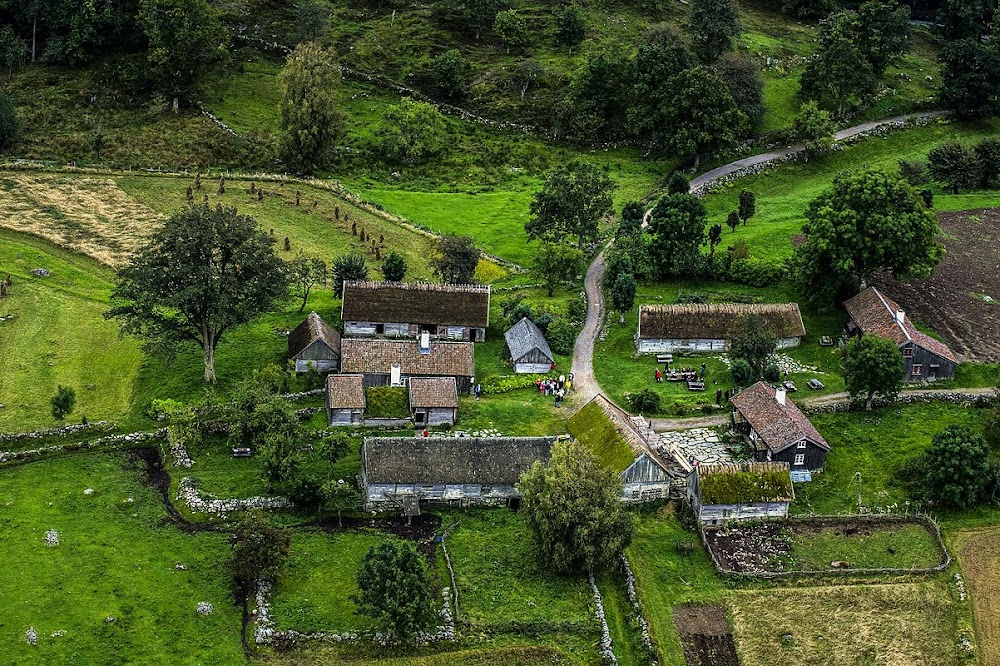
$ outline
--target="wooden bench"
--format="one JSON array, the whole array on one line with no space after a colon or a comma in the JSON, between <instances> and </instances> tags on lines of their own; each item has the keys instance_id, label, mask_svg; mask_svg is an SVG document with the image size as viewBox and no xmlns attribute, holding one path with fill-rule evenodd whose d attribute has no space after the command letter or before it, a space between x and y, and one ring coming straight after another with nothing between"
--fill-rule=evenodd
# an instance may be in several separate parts
<instances>
[{"instance_id":1,"label":"wooden bench","mask_svg":"<svg viewBox=\"0 0 1000 666\"><path fill-rule=\"evenodd\" d=\"M251 457L251 449L248 447L232 447L232 453L233 457Z\"/></svg>"},{"instance_id":2,"label":"wooden bench","mask_svg":"<svg viewBox=\"0 0 1000 666\"><path fill-rule=\"evenodd\" d=\"M819 390L825 388L825 385L819 380L815 378L809 380L807 384L809 388L815 390Z\"/></svg>"},{"instance_id":3,"label":"wooden bench","mask_svg":"<svg viewBox=\"0 0 1000 666\"><path fill-rule=\"evenodd\" d=\"M689 381L687 383L687 387L689 391L705 391L705 382Z\"/></svg>"},{"instance_id":4,"label":"wooden bench","mask_svg":"<svg viewBox=\"0 0 1000 666\"><path fill-rule=\"evenodd\" d=\"M656 358L658 363L669 363L673 362L673 358L672 354L658 354Z\"/></svg>"}]
</instances>

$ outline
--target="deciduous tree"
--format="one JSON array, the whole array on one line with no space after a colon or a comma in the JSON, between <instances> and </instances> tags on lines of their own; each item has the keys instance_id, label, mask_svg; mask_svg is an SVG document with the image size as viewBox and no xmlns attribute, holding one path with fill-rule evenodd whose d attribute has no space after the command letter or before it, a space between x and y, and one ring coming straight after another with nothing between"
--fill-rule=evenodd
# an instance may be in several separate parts
<instances>
[{"instance_id":1,"label":"deciduous tree","mask_svg":"<svg viewBox=\"0 0 1000 666\"><path fill-rule=\"evenodd\" d=\"M996 461L990 457L983 438L963 426L950 426L932 438L931 447L922 466L925 471L924 485L928 498L938 505L949 508L968 509L996 496L998 474Z\"/></svg>"},{"instance_id":2,"label":"deciduous tree","mask_svg":"<svg viewBox=\"0 0 1000 666\"><path fill-rule=\"evenodd\" d=\"M294 5L294 12L297 44L320 41L328 36L332 12L331 5L323 0L301 0Z\"/></svg>"},{"instance_id":3,"label":"deciduous tree","mask_svg":"<svg viewBox=\"0 0 1000 666\"><path fill-rule=\"evenodd\" d=\"M708 235L710 249L710 253L714 256L716 248L722 241L722 226L719 224L715 224L710 227Z\"/></svg>"},{"instance_id":4,"label":"deciduous tree","mask_svg":"<svg viewBox=\"0 0 1000 666\"><path fill-rule=\"evenodd\" d=\"M402 643L422 631L432 627L435 619L427 563L411 543L385 541L377 547L370 547L363 560L357 574L358 593L354 599L361 612L376 621L378 628Z\"/></svg>"},{"instance_id":5,"label":"deciduous tree","mask_svg":"<svg viewBox=\"0 0 1000 666\"><path fill-rule=\"evenodd\" d=\"M744 318L742 332L731 340L729 355L730 359L741 359L747 362L751 369L754 379L760 378L777 346L777 340L760 317L749 315Z\"/></svg>"},{"instance_id":6,"label":"deciduous tree","mask_svg":"<svg viewBox=\"0 0 1000 666\"><path fill-rule=\"evenodd\" d=\"M754 191L743 189L740 193L737 213L739 218L744 225L751 218L756 214L756 197Z\"/></svg>"},{"instance_id":7,"label":"deciduous tree","mask_svg":"<svg viewBox=\"0 0 1000 666\"><path fill-rule=\"evenodd\" d=\"M624 322L624 313L631 310L635 302L637 287L635 277L631 272L618 272L611 285L610 294L612 309L620 313L620 323Z\"/></svg>"},{"instance_id":8,"label":"deciduous tree","mask_svg":"<svg viewBox=\"0 0 1000 666\"><path fill-rule=\"evenodd\" d=\"M386 255L381 269L385 280L389 282L399 282L403 280L407 271L407 264L404 257L400 253L393 251Z\"/></svg>"},{"instance_id":9,"label":"deciduous tree","mask_svg":"<svg viewBox=\"0 0 1000 666\"><path fill-rule=\"evenodd\" d=\"M240 519L230 540L232 551L228 566L242 592L249 595L256 586L259 579L275 579L280 573L288 556L291 540L291 535L289 530L271 525L259 510L248 512Z\"/></svg>"},{"instance_id":10,"label":"deciduous tree","mask_svg":"<svg viewBox=\"0 0 1000 666\"><path fill-rule=\"evenodd\" d=\"M450 99L459 99L465 95L471 70L471 66L458 49L452 49L431 59L428 68L431 81L438 94Z\"/></svg>"},{"instance_id":11,"label":"deciduous tree","mask_svg":"<svg viewBox=\"0 0 1000 666\"><path fill-rule=\"evenodd\" d=\"M979 174L979 187L986 189L996 188L1000 179L1000 139L988 138L976 144L974 148Z\"/></svg>"},{"instance_id":12,"label":"deciduous tree","mask_svg":"<svg viewBox=\"0 0 1000 666\"><path fill-rule=\"evenodd\" d=\"M119 271L116 286L112 294L112 308L104 317L120 319L123 332L140 337L153 344L193 343L201 347L204 354L204 380L210 383L216 382L215 352L227 332L269 310L288 293L284 264L273 251L274 239L259 228L253 218L238 214L235 208L211 208L196 204L172 216L133 257L130 263Z\"/></svg>"},{"instance_id":13,"label":"deciduous tree","mask_svg":"<svg viewBox=\"0 0 1000 666\"><path fill-rule=\"evenodd\" d=\"M364 255L357 252L352 252L335 258L331 271L331 278L335 295L340 298L343 294L344 281L360 281L368 279L369 271Z\"/></svg>"},{"instance_id":14,"label":"deciduous tree","mask_svg":"<svg viewBox=\"0 0 1000 666\"><path fill-rule=\"evenodd\" d=\"M662 197L650 212L648 229L652 236L652 260L658 266L660 275L664 277L682 275L695 269L698 265L700 257L700 248L704 240L707 221L707 212L701 199L689 194L675 194Z\"/></svg>"},{"instance_id":15,"label":"deciduous tree","mask_svg":"<svg viewBox=\"0 0 1000 666\"><path fill-rule=\"evenodd\" d=\"M50 400L52 414L55 419L62 420L74 410L76 399L75 389L69 387L58 385L57 392Z\"/></svg>"},{"instance_id":16,"label":"deciduous tree","mask_svg":"<svg viewBox=\"0 0 1000 666\"><path fill-rule=\"evenodd\" d=\"M493 30L506 47L508 55L512 47L521 47L528 44L530 35L527 19L515 9L506 9L497 13L494 20Z\"/></svg>"},{"instance_id":17,"label":"deciduous tree","mask_svg":"<svg viewBox=\"0 0 1000 666\"><path fill-rule=\"evenodd\" d=\"M986 118L1000 113L1000 48L996 39L983 43L969 38L946 44L940 56L943 67L940 97L943 107L953 110L958 117L965 119Z\"/></svg>"},{"instance_id":18,"label":"deciduous tree","mask_svg":"<svg viewBox=\"0 0 1000 666\"><path fill-rule=\"evenodd\" d=\"M578 273L583 259L583 254L579 249L555 243L543 242L537 250L534 257L535 269L538 276L545 284L547 295L551 297L558 285L574 279Z\"/></svg>"},{"instance_id":19,"label":"deciduous tree","mask_svg":"<svg viewBox=\"0 0 1000 666\"><path fill-rule=\"evenodd\" d=\"M740 52L728 52L723 55L714 66L714 70L725 83L731 95L742 112L748 117L748 129L752 130L758 127L762 122L767 109L764 99L764 78L756 61L745 54Z\"/></svg>"},{"instance_id":20,"label":"deciduous tree","mask_svg":"<svg viewBox=\"0 0 1000 666\"><path fill-rule=\"evenodd\" d=\"M834 124L828 111L821 109L815 101L808 101L801 105L799 113L793 121L792 132L794 139L803 145L806 161L816 156L821 155L829 151L833 144L834 138Z\"/></svg>"},{"instance_id":21,"label":"deciduous tree","mask_svg":"<svg viewBox=\"0 0 1000 666\"><path fill-rule=\"evenodd\" d=\"M905 370L905 361L896 343L891 340L867 334L859 338L852 338L846 346L844 352L845 383L848 392L853 400L864 401L866 409L870 410L875 396L891 401L895 400L901 388Z\"/></svg>"},{"instance_id":22,"label":"deciduous tree","mask_svg":"<svg viewBox=\"0 0 1000 666\"><path fill-rule=\"evenodd\" d=\"M739 35L741 31L737 9L733 0L692 0L689 7L688 30L696 53L702 62L709 64L716 61L722 54L731 50L733 39Z\"/></svg>"},{"instance_id":23,"label":"deciduous tree","mask_svg":"<svg viewBox=\"0 0 1000 666\"><path fill-rule=\"evenodd\" d=\"M432 104L405 99L385 112L375 132L377 147L389 159L399 163L415 163L437 155L445 150L448 137L447 125L441 113Z\"/></svg>"},{"instance_id":24,"label":"deciduous tree","mask_svg":"<svg viewBox=\"0 0 1000 666\"><path fill-rule=\"evenodd\" d=\"M870 62L865 58L858 43L852 13L842 12L821 22L820 45L813 59L807 65L800 80L800 94L804 99L830 103L837 117L842 117L847 110L858 103L862 95L874 88L877 79Z\"/></svg>"},{"instance_id":25,"label":"deciduous tree","mask_svg":"<svg viewBox=\"0 0 1000 666\"><path fill-rule=\"evenodd\" d=\"M456 284L471 284L475 282L475 273L481 254L472 237L466 236L447 235L439 238L436 242L433 256L429 262L434 273L438 277L445 283Z\"/></svg>"},{"instance_id":26,"label":"deciduous tree","mask_svg":"<svg viewBox=\"0 0 1000 666\"><path fill-rule=\"evenodd\" d=\"M616 186L615 182L596 167L583 162L572 162L548 175L541 189L535 194L530 206L531 217L524 227L529 239L558 243L570 238L575 239L578 248L582 249L597 239L599 221L612 212L612 194Z\"/></svg>"},{"instance_id":27,"label":"deciduous tree","mask_svg":"<svg viewBox=\"0 0 1000 666\"><path fill-rule=\"evenodd\" d=\"M287 264L288 279L292 294L303 299L298 312L303 312L312 288L326 284L328 277L326 262L318 258L305 256L300 250L298 255Z\"/></svg>"},{"instance_id":28,"label":"deciduous tree","mask_svg":"<svg viewBox=\"0 0 1000 666\"><path fill-rule=\"evenodd\" d=\"M933 147L928 153L929 169L933 178L946 185L953 194L957 194L963 189L971 189L977 186L980 180L979 165L976 154L969 148L958 142L950 142Z\"/></svg>"},{"instance_id":29,"label":"deciduous tree","mask_svg":"<svg viewBox=\"0 0 1000 666\"><path fill-rule=\"evenodd\" d=\"M671 83L673 78L694 64L694 59L681 35L672 26L658 25L650 29L641 43L631 64L628 80L632 82L632 88L627 107L629 129L643 144L660 149L668 145L672 132L671 122L674 118L672 108L676 92Z\"/></svg>"},{"instance_id":30,"label":"deciduous tree","mask_svg":"<svg viewBox=\"0 0 1000 666\"><path fill-rule=\"evenodd\" d=\"M586 34L586 28L583 13L577 5L568 5L556 16L556 42L560 45L568 47L571 54L573 48L582 42Z\"/></svg>"},{"instance_id":31,"label":"deciduous tree","mask_svg":"<svg viewBox=\"0 0 1000 666\"><path fill-rule=\"evenodd\" d=\"M13 71L24 63L28 53L27 42L16 35L10 26L2 26L0 29L0 68L6 69L9 81L12 77Z\"/></svg>"},{"instance_id":32,"label":"deciduous tree","mask_svg":"<svg viewBox=\"0 0 1000 666\"><path fill-rule=\"evenodd\" d=\"M739 227L741 223L741 219L738 211L731 211L728 215L726 221L727 227L728 225L733 233Z\"/></svg>"},{"instance_id":33,"label":"deciduous tree","mask_svg":"<svg viewBox=\"0 0 1000 666\"><path fill-rule=\"evenodd\" d=\"M698 168L703 157L717 154L733 147L746 130L747 118L737 105L724 82L708 69L697 67L684 71L670 79L670 83L675 93L673 103L666 112L664 117L672 131L668 145L684 156L694 158L694 169Z\"/></svg>"},{"instance_id":34,"label":"deciduous tree","mask_svg":"<svg viewBox=\"0 0 1000 666\"><path fill-rule=\"evenodd\" d=\"M325 165L334 142L342 133L346 116L338 109L337 90L340 80L340 70L333 51L313 42L299 44L289 56L279 78L283 94L281 106L282 153L285 161L295 169L309 173Z\"/></svg>"}]
</instances>

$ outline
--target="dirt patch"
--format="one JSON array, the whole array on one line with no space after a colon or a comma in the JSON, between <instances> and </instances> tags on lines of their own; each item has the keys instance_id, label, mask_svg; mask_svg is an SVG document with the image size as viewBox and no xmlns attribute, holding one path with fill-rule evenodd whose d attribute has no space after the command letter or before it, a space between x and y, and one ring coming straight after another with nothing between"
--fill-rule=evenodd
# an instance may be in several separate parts
<instances>
[{"instance_id":1,"label":"dirt patch","mask_svg":"<svg viewBox=\"0 0 1000 666\"><path fill-rule=\"evenodd\" d=\"M717 606L707 607L677 607L673 612L675 624L681 640L685 661L688 666L740 666L733 638L724 609Z\"/></svg>"},{"instance_id":2,"label":"dirt patch","mask_svg":"<svg viewBox=\"0 0 1000 666\"><path fill-rule=\"evenodd\" d=\"M729 527L716 530L706 530L706 540L709 547L724 569L736 572L759 572L776 570L775 562L787 557L791 550L791 541L783 534L784 528L775 523Z\"/></svg>"},{"instance_id":3,"label":"dirt patch","mask_svg":"<svg viewBox=\"0 0 1000 666\"><path fill-rule=\"evenodd\" d=\"M164 467L160 450L155 447L141 447L127 450L127 456L126 469L142 471L146 483L159 493L167 514L166 521L187 533L194 533L217 530L216 526L203 523L192 523L179 513L169 499L169 495L171 479Z\"/></svg>"},{"instance_id":4,"label":"dirt patch","mask_svg":"<svg viewBox=\"0 0 1000 666\"><path fill-rule=\"evenodd\" d=\"M882 288L921 324L932 328L948 343L952 350L968 359L983 362L1000 362L1000 231L1000 209L994 208L939 214L946 254L930 278L902 283L887 277L878 277L874 283Z\"/></svg>"},{"instance_id":5,"label":"dirt patch","mask_svg":"<svg viewBox=\"0 0 1000 666\"><path fill-rule=\"evenodd\" d=\"M325 518L308 524L308 526L317 527L329 532L338 532L356 530L365 528L378 530L415 543L419 551L427 557L429 562L433 563L436 557L437 547L435 538L439 532L441 525L440 517L432 514L425 514L413 517L409 522L405 516L380 516L376 518L343 516L339 525L336 517Z\"/></svg>"},{"instance_id":6,"label":"dirt patch","mask_svg":"<svg viewBox=\"0 0 1000 666\"><path fill-rule=\"evenodd\" d=\"M977 642L980 650L980 664L1000 664L1000 531L992 530L988 532L962 533L956 540L956 548L958 557L972 603Z\"/></svg>"}]
</instances>

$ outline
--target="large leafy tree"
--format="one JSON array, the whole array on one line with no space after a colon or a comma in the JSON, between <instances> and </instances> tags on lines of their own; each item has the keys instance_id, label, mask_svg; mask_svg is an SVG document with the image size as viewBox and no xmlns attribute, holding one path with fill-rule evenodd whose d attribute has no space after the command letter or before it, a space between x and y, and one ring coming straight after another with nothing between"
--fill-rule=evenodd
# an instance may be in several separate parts
<instances>
[{"instance_id":1,"label":"large leafy tree","mask_svg":"<svg viewBox=\"0 0 1000 666\"><path fill-rule=\"evenodd\" d=\"M433 626L435 619L427 563L409 542L394 543L387 541L377 547L370 547L363 560L357 574L358 592L355 599L360 611L375 620L380 628L398 641L404 641Z\"/></svg>"},{"instance_id":2,"label":"large leafy tree","mask_svg":"<svg viewBox=\"0 0 1000 666\"><path fill-rule=\"evenodd\" d=\"M869 0L860 5L854 15L854 26L853 33L863 56L870 65L875 76L881 78L887 69L910 49L910 8L894 0Z\"/></svg>"},{"instance_id":3,"label":"large leafy tree","mask_svg":"<svg viewBox=\"0 0 1000 666\"><path fill-rule=\"evenodd\" d=\"M649 216L648 230L652 236L652 260L657 265L660 275L664 277L681 275L695 269L698 265L700 257L700 248L705 239L705 230L708 219L707 212L701 199L690 194L672 194L661 198L653 208Z\"/></svg>"},{"instance_id":4,"label":"large leafy tree","mask_svg":"<svg viewBox=\"0 0 1000 666\"><path fill-rule=\"evenodd\" d=\"M408 269L406 261L402 254L392 251L386 255L381 269L385 280L389 282L399 282L403 280Z\"/></svg>"},{"instance_id":5,"label":"large leafy tree","mask_svg":"<svg viewBox=\"0 0 1000 666\"><path fill-rule=\"evenodd\" d=\"M940 229L936 216L926 208L920 195L900 176L877 170L867 169L841 174L834 179L833 187L811 202L805 214L807 219L802 229L807 241L796 248L793 258L794 274L804 294L816 303L832 304L836 298L848 295L864 287L875 272L886 271L896 277L927 277L943 256L943 248L935 241Z\"/></svg>"},{"instance_id":6,"label":"large leafy tree","mask_svg":"<svg viewBox=\"0 0 1000 666\"><path fill-rule=\"evenodd\" d=\"M494 32L505 45L508 55L511 48L523 47L529 43L530 37L529 23L527 18L514 9L505 9L496 14L493 27Z\"/></svg>"},{"instance_id":7,"label":"large leafy tree","mask_svg":"<svg viewBox=\"0 0 1000 666\"><path fill-rule=\"evenodd\" d=\"M630 68L633 85L631 96L632 101L628 106L628 120L630 131L638 137L644 144L661 148L666 145L672 133L668 118L674 99L674 90L669 84L671 79L694 64L694 59L680 34L671 26L659 25L650 30L639 46Z\"/></svg>"},{"instance_id":8,"label":"large leafy tree","mask_svg":"<svg viewBox=\"0 0 1000 666\"><path fill-rule=\"evenodd\" d=\"M288 293L284 264L274 251L274 239L259 228L253 218L238 214L235 208L210 208L197 204L171 216L164 225L118 274L117 284L112 294L112 308L104 317L120 319L123 332L143 338L154 346L164 343L193 343L201 347L204 355L204 380L213 384L216 380L215 352L227 332L269 310Z\"/></svg>"},{"instance_id":9,"label":"large leafy tree","mask_svg":"<svg viewBox=\"0 0 1000 666\"><path fill-rule=\"evenodd\" d=\"M928 167L933 178L948 187L953 194L958 194L960 190L975 188L980 182L980 164L977 154L971 149L958 142L949 142L933 147L928 154Z\"/></svg>"},{"instance_id":10,"label":"large leafy tree","mask_svg":"<svg viewBox=\"0 0 1000 666\"><path fill-rule=\"evenodd\" d=\"M577 275L583 259L582 253L579 249L563 245L545 242L540 245L535 254L534 261L535 272L545 285L548 296L552 296L556 288L560 284L571 280Z\"/></svg>"},{"instance_id":11,"label":"large leafy tree","mask_svg":"<svg viewBox=\"0 0 1000 666\"><path fill-rule=\"evenodd\" d=\"M871 64L862 52L855 33L853 12L842 12L821 22L820 45L813 59L807 65L800 80L800 94L804 99L830 103L837 117L843 116L848 109L857 104L863 94L875 87L877 78Z\"/></svg>"},{"instance_id":12,"label":"large leafy tree","mask_svg":"<svg viewBox=\"0 0 1000 666\"><path fill-rule=\"evenodd\" d=\"M733 147L746 130L748 118L739 108L724 82L714 73L704 67L696 67L684 71L670 79L669 84L675 92L673 103L664 114L664 119L672 129L669 145L682 155L694 158L694 166L697 170L702 157L713 155Z\"/></svg>"},{"instance_id":13,"label":"large leafy tree","mask_svg":"<svg viewBox=\"0 0 1000 666\"><path fill-rule=\"evenodd\" d=\"M331 279L336 297L342 296L345 281L359 281L368 279L369 272L365 256L357 252L352 252L335 258L331 271Z\"/></svg>"},{"instance_id":14,"label":"large leafy tree","mask_svg":"<svg viewBox=\"0 0 1000 666\"><path fill-rule=\"evenodd\" d=\"M891 340L867 334L859 338L852 338L845 347L844 354L845 384L848 392L853 400L864 401L866 409L870 410L876 396L889 401L895 400L901 388L905 370L905 361L897 345Z\"/></svg>"},{"instance_id":15,"label":"large leafy tree","mask_svg":"<svg viewBox=\"0 0 1000 666\"><path fill-rule=\"evenodd\" d=\"M629 272L618 272L611 283L610 294L610 298L612 309L620 313L620 322L623 322L625 312L630 311L634 304L636 296L637 288L635 276Z\"/></svg>"},{"instance_id":16,"label":"large leafy tree","mask_svg":"<svg viewBox=\"0 0 1000 666\"><path fill-rule=\"evenodd\" d=\"M921 467L925 470L924 483L928 498L937 504L945 507L962 509L969 508L995 497L998 479L997 464L989 455L985 442L981 436L962 426L950 426L932 438L931 447Z\"/></svg>"},{"instance_id":17,"label":"large leafy tree","mask_svg":"<svg viewBox=\"0 0 1000 666\"><path fill-rule=\"evenodd\" d=\"M947 41L968 40L980 41L990 33L991 25L995 23L997 4L994 0L946 0L941 4L938 14L938 19L942 25L942 33Z\"/></svg>"},{"instance_id":18,"label":"large leafy tree","mask_svg":"<svg viewBox=\"0 0 1000 666\"><path fill-rule=\"evenodd\" d=\"M336 92L340 79L340 70L334 52L311 41L299 45L289 56L280 77L283 96L281 107L282 152L285 161L295 169L308 173L325 165L334 141L342 133L345 117L338 107Z\"/></svg>"},{"instance_id":19,"label":"large leafy tree","mask_svg":"<svg viewBox=\"0 0 1000 666\"><path fill-rule=\"evenodd\" d=\"M230 538L232 552L228 567L243 594L249 594L261 578L272 579L279 575L288 556L291 540L291 534L289 530L271 525L260 511L253 511L244 515L237 524L236 529Z\"/></svg>"},{"instance_id":20,"label":"large leafy tree","mask_svg":"<svg viewBox=\"0 0 1000 666\"><path fill-rule=\"evenodd\" d=\"M688 18L688 33L691 37L695 52L703 63L711 63L718 59L722 54L731 50L733 41L741 32L737 8L733 0L691 0Z\"/></svg>"},{"instance_id":21,"label":"large leafy tree","mask_svg":"<svg viewBox=\"0 0 1000 666\"><path fill-rule=\"evenodd\" d=\"M820 155L830 150L834 139L834 124L828 111L821 109L815 101L809 101L802 104L799 113L793 121L792 134L795 140L803 144L806 161L815 156Z\"/></svg>"},{"instance_id":22,"label":"large leafy tree","mask_svg":"<svg viewBox=\"0 0 1000 666\"><path fill-rule=\"evenodd\" d=\"M480 37L482 32L491 28L494 24L495 18L499 12L509 7L509 0L449 0L452 7L473 32L477 41Z\"/></svg>"},{"instance_id":23,"label":"large leafy tree","mask_svg":"<svg viewBox=\"0 0 1000 666\"><path fill-rule=\"evenodd\" d=\"M777 341L772 332L768 330L763 320L759 316L749 315L744 319L742 332L732 339L729 352L730 359L741 359L748 364L754 378L760 378L777 346Z\"/></svg>"},{"instance_id":24,"label":"large leafy tree","mask_svg":"<svg viewBox=\"0 0 1000 666\"><path fill-rule=\"evenodd\" d=\"M434 274L446 283L455 284L471 284L475 282L475 273L481 254L472 237L466 236L446 235L436 241L433 255L429 262Z\"/></svg>"},{"instance_id":25,"label":"large leafy tree","mask_svg":"<svg viewBox=\"0 0 1000 666\"><path fill-rule=\"evenodd\" d=\"M613 48L589 56L573 77L569 99L570 108L564 113L571 117L571 131L577 135L591 139L595 137L614 138L624 136L625 124L620 121L627 115L630 104L630 91L629 82L631 63L621 48Z\"/></svg>"},{"instance_id":26,"label":"large leafy tree","mask_svg":"<svg viewBox=\"0 0 1000 666\"><path fill-rule=\"evenodd\" d=\"M764 100L764 78L757 62L745 54L737 52L730 52L723 55L712 68L725 83L735 101L748 120L748 129L752 130L759 126L763 119L767 109Z\"/></svg>"},{"instance_id":27,"label":"large leafy tree","mask_svg":"<svg viewBox=\"0 0 1000 666\"><path fill-rule=\"evenodd\" d=\"M573 238L580 249L596 240L600 220L613 212L612 194L616 186L613 180L596 167L583 162L572 162L548 175L541 189L535 194L530 206L531 217L525 225L525 230L530 240L541 240L557 243Z\"/></svg>"},{"instance_id":28,"label":"large leafy tree","mask_svg":"<svg viewBox=\"0 0 1000 666\"><path fill-rule=\"evenodd\" d=\"M985 44L976 38L955 41L946 45L941 54L941 59L943 66L940 96L942 104L953 111L961 118L971 119L989 117L1000 113L1000 46L995 38Z\"/></svg>"},{"instance_id":29,"label":"large leafy tree","mask_svg":"<svg viewBox=\"0 0 1000 666\"><path fill-rule=\"evenodd\" d=\"M147 58L149 76L162 93L172 98L175 111L180 100L190 100L204 77L212 68L228 59L226 48L227 34L220 21L219 14L206 0L139 0L138 20L148 41Z\"/></svg>"},{"instance_id":30,"label":"large leafy tree","mask_svg":"<svg viewBox=\"0 0 1000 666\"><path fill-rule=\"evenodd\" d=\"M621 554L631 541L634 529L632 518L621 503L622 481L613 470L600 466L587 448L567 442L557 442L547 463L536 462L521 478L519 488L523 496L523 514L540 548L541 561L559 573L578 573L613 567L619 560Z\"/></svg>"},{"instance_id":31,"label":"large leafy tree","mask_svg":"<svg viewBox=\"0 0 1000 666\"><path fill-rule=\"evenodd\" d=\"M571 53L573 48L582 42L586 35L586 26L582 10L577 5L567 5L556 17L556 24L555 37L558 44L568 47Z\"/></svg>"},{"instance_id":32,"label":"large leafy tree","mask_svg":"<svg viewBox=\"0 0 1000 666\"><path fill-rule=\"evenodd\" d=\"M398 163L416 163L436 155L445 150L448 136L447 125L443 116L432 104L405 99L385 112L375 132L377 147L387 158Z\"/></svg>"}]
</instances>

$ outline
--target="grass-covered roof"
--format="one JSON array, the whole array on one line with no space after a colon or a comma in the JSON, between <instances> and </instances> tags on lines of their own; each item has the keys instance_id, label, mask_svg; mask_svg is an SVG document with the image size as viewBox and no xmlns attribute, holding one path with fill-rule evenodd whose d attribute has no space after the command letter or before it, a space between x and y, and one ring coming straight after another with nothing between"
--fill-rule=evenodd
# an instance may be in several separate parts
<instances>
[{"instance_id":1,"label":"grass-covered roof","mask_svg":"<svg viewBox=\"0 0 1000 666\"><path fill-rule=\"evenodd\" d=\"M702 505L742 504L790 501L795 497L788 465L784 463L770 462L772 463L753 463L737 465L715 465L698 467L700 496Z\"/></svg>"},{"instance_id":2,"label":"grass-covered roof","mask_svg":"<svg viewBox=\"0 0 1000 666\"><path fill-rule=\"evenodd\" d=\"M568 420L567 428L576 440L588 448L600 464L619 473L625 470L635 461L636 455L612 422L605 414L596 400L585 405Z\"/></svg>"}]
</instances>

